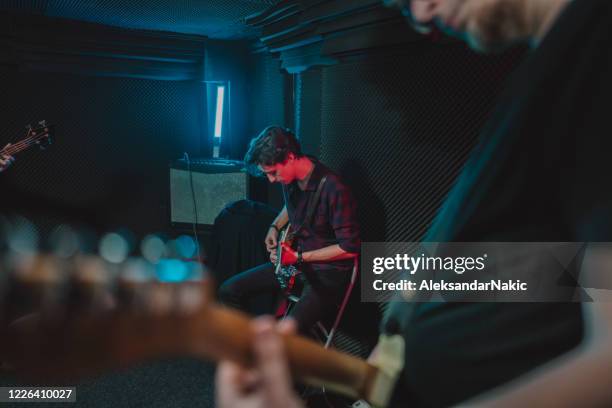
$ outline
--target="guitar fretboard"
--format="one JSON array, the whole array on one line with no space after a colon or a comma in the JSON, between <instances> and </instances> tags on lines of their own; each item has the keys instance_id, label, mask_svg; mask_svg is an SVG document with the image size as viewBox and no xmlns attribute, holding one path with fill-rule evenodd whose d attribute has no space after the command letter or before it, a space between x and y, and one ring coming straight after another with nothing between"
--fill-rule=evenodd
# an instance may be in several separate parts
<instances>
[{"instance_id":1,"label":"guitar fretboard","mask_svg":"<svg viewBox=\"0 0 612 408\"><path fill-rule=\"evenodd\" d=\"M48 137L48 130L39 132L35 132L31 135L20 141L5 148L0 150L0 155L7 155L11 156L24 150L42 140Z\"/></svg>"}]
</instances>

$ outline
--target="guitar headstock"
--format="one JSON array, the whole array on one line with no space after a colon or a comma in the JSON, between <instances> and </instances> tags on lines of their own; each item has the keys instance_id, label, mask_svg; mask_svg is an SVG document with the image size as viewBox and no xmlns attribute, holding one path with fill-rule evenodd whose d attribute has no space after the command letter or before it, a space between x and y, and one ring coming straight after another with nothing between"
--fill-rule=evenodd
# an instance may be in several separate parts
<instances>
[{"instance_id":1,"label":"guitar headstock","mask_svg":"<svg viewBox=\"0 0 612 408\"><path fill-rule=\"evenodd\" d=\"M38 146L42 149L44 149L52 143L52 138L54 134L54 126L48 124L43 120L38 123L35 127L28 125L26 126L27 132L25 138L17 142L8 145L0 150L0 154L12 156L33 146Z\"/></svg>"},{"instance_id":2,"label":"guitar headstock","mask_svg":"<svg viewBox=\"0 0 612 408\"><path fill-rule=\"evenodd\" d=\"M4 258L0 270L0 344L2 349L11 351L9 363L32 379L44 379L49 377L70 379L78 376L95 374L105 369L124 366L130 363L160 356L192 355L193 351L186 335L196 319L203 315L210 305L212 295L211 284L206 278L176 283L161 282L157 279L150 264L143 259L129 259L120 264L114 264L96 256L77 256L67 260L53 255L13 255Z\"/></svg>"},{"instance_id":3,"label":"guitar headstock","mask_svg":"<svg viewBox=\"0 0 612 408\"><path fill-rule=\"evenodd\" d=\"M13 255L4 260L0 268L0 315L5 321L25 311L40 313L49 323L62 321L67 316L87 316L96 318L119 311L144 315L149 314L156 315L167 313L188 314L194 312L212 297L212 283L200 273L193 273L193 279L186 278L182 283L169 283L160 281L156 276L155 267L142 258L130 258L119 264L112 263L100 257L89 255L79 255L66 259L53 255L38 255ZM201 269L191 262L184 268Z\"/></svg>"},{"instance_id":4,"label":"guitar headstock","mask_svg":"<svg viewBox=\"0 0 612 408\"><path fill-rule=\"evenodd\" d=\"M39 148L44 149L48 147L52 143L52 139L54 135L54 125L50 125L44 120L38 122L37 126L28 125L26 126L27 132L26 139L31 138L32 142L31 143L39 146Z\"/></svg>"}]
</instances>

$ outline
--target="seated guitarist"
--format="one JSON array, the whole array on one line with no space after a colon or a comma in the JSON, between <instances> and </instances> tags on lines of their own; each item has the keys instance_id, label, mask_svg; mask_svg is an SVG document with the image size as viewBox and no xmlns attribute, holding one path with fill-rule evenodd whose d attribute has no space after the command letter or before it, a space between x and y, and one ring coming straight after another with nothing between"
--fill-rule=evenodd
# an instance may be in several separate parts
<instances>
[{"instance_id":1,"label":"seated guitarist","mask_svg":"<svg viewBox=\"0 0 612 408\"><path fill-rule=\"evenodd\" d=\"M284 290L275 273L279 232L290 223L289 235L294 237L292 245L282 244L280 264L284 267L293 266L302 273L304 285L300 299L292 311L292 316L296 319L300 333L307 333L315 323L325 317L336 314L352 271L353 261L360 249L359 227L356 217L356 203L350 190L337 175L313 157L304 155L296 136L288 130L277 126L270 126L263 130L260 135L252 140L245 158L246 165L257 173L263 173L269 181L281 183L285 201L285 205L268 230L265 242L271 261L241 273L224 282L219 290L219 297L225 303L244 310L246 298L264 292L281 294Z\"/></svg>"}]
</instances>

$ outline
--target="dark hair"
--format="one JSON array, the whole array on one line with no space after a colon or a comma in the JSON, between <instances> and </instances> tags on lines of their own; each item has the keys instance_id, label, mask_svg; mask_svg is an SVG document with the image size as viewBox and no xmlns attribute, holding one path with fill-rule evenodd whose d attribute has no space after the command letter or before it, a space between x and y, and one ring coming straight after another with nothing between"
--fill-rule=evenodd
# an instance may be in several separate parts
<instances>
[{"instance_id":1,"label":"dark hair","mask_svg":"<svg viewBox=\"0 0 612 408\"><path fill-rule=\"evenodd\" d=\"M262 174L256 165L265 165L270 166L279 163L283 163L287 160L289 153L293 153L297 157L303 156L299 142L296 136L288 129L277 126L269 126L262 131L259 135L251 140L249 147L244 159L248 171L254 174Z\"/></svg>"}]
</instances>

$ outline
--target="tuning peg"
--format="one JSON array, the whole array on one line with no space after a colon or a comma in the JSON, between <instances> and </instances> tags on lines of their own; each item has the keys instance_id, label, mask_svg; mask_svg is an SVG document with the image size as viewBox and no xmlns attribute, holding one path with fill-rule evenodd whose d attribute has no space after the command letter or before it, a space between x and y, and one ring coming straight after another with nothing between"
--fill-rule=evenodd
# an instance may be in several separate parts
<instances>
[{"instance_id":1,"label":"tuning peg","mask_svg":"<svg viewBox=\"0 0 612 408\"><path fill-rule=\"evenodd\" d=\"M46 125L46 120L43 120L38 122L40 126L45 127Z\"/></svg>"}]
</instances>

